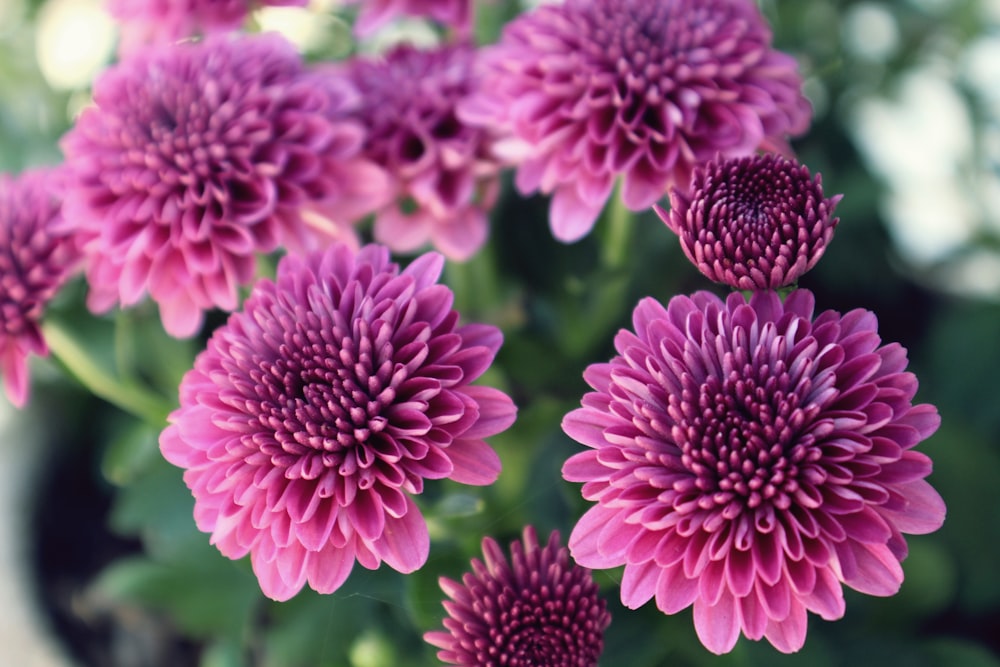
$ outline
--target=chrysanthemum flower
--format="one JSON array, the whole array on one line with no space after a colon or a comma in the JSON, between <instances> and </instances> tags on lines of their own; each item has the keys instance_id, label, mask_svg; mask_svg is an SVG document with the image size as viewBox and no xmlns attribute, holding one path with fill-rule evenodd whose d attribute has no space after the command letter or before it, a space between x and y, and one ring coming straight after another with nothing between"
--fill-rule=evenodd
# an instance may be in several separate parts
<instances>
[{"instance_id":1,"label":"chrysanthemum flower","mask_svg":"<svg viewBox=\"0 0 1000 667\"><path fill-rule=\"evenodd\" d=\"M820 174L813 178L806 167L783 157L767 154L713 161L696 168L689 189L673 189L670 194L671 209L668 213L656 205L657 214L679 237L683 251L700 271L711 280L744 290L780 288L794 283L820 259L832 237L839 219L831 216L841 197L824 198Z\"/></svg>"},{"instance_id":2,"label":"chrysanthemum flower","mask_svg":"<svg viewBox=\"0 0 1000 667\"><path fill-rule=\"evenodd\" d=\"M17 176L0 175L0 370L6 395L13 404L19 407L25 405L29 392L28 358L30 354L46 355L49 350L38 326L47 305L75 269L78 259L78 251L71 231L63 222L61 214L62 175L59 169L35 168L26 171Z\"/></svg>"},{"instance_id":3,"label":"chrysanthemum flower","mask_svg":"<svg viewBox=\"0 0 1000 667\"><path fill-rule=\"evenodd\" d=\"M458 326L449 288L435 283L444 264L441 255L425 254L400 271L383 246L365 246L356 253L341 243L325 251L286 256L279 262L276 281L260 280L240 310L215 332L180 385L180 403L159 441L164 458L185 470L184 478L195 498L195 521L224 555L237 560L248 553L264 594L285 601L307 584L318 592L331 593L343 583L356 561L373 570L383 561L400 572L411 572L425 563L429 547L428 529L411 495L422 492L425 479L449 478L464 484L490 485L501 471L499 457L483 439L504 430L514 421L515 409L509 397L494 388L469 384L489 368L502 340L496 327L473 324Z\"/></svg>"},{"instance_id":4,"label":"chrysanthemum flower","mask_svg":"<svg viewBox=\"0 0 1000 667\"><path fill-rule=\"evenodd\" d=\"M360 36L369 36L383 26L395 19L404 16L429 18L439 23L455 28L461 34L467 33L471 28L473 0L342 0L343 4L361 6L355 25L355 32Z\"/></svg>"},{"instance_id":5,"label":"chrysanthemum flower","mask_svg":"<svg viewBox=\"0 0 1000 667\"><path fill-rule=\"evenodd\" d=\"M110 15L121 24L120 53L128 54L147 44L171 42L194 36L238 29L245 24L251 11L262 6L305 6L308 0L108 0L107 7Z\"/></svg>"},{"instance_id":6,"label":"chrysanthemum flower","mask_svg":"<svg viewBox=\"0 0 1000 667\"><path fill-rule=\"evenodd\" d=\"M449 615L443 622L446 630L425 633L425 640L439 648L438 657L444 663L466 667L595 667L603 647L603 634L611 619L589 571L572 563L568 549L561 546L558 532L552 532L546 546L540 547L534 527L524 528L523 542L512 542L510 562L494 539L483 539L484 562L473 558L471 572L464 575L461 583L447 578L440 578L440 585L450 599L442 603Z\"/></svg>"},{"instance_id":7,"label":"chrysanthemum flower","mask_svg":"<svg viewBox=\"0 0 1000 667\"><path fill-rule=\"evenodd\" d=\"M812 112L801 91L802 82L794 58L771 49L771 32L753 0L566 0L563 4L543 5L507 25L499 44L489 49L481 94L463 107L462 116L470 122L497 125L514 137L504 149L509 159L519 162L515 183L521 192L553 193L550 221L555 236L568 243L587 235L621 175L623 203L632 211L648 208L675 185L686 185L693 167L718 155L747 155L760 147L783 148L786 136L804 132Z\"/></svg>"},{"instance_id":8,"label":"chrysanthemum flower","mask_svg":"<svg viewBox=\"0 0 1000 667\"><path fill-rule=\"evenodd\" d=\"M359 193L366 196L386 183L381 170L359 156L364 136L363 127L342 117L357 99L348 83L318 85L314 73L304 71L298 53L284 38L270 34L237 38L215 36L200 42L149 48L111 68L95 83L95 105L86 109L61 143L73 175L66 195L65 216L81 227L90 286L89 305L96 312L137 303L146 292L158 303L166 330L174 336L190 336L198 330L204 310L214 307L231 310L237 305L237 288L254 279L256 255L282 245L303 246L313 233L302 212L319 202L355 210Z\"/></svg>"},{"instance_id":9,"label":"chrysanthemum flower","mask_svg":"<svg viewBox=\"0 0 1000 667\"><path fill-rule=\"evenodd\" d=\"M495 202L499 187L499 162L491 155L496 137L489 129L469 126L456 118L455 107L472 92L475 51L469 46L458 45L422 50L403 44L379 58L357 58L348 65L347 72L361 93L362 102L355 115L369 129L363 154L388 172L393 185L395 199L376 213L374 239L398 252L410 252L429 242L451 259L466 260L486 241L488 230L487 211Z\"/></svg>"},{"instance_id":10,"label":"chrysanthemum flower","mask_svg":"<svg viewBox=\"0 0 1000 667\"><path fill-rule=\"evenodd\" d=\"M752 640L765 637L783 653L798 650L805 640L808 610L828 620L840 618L845 610L841 583L866 594L888 596L899 590L907 548L903 535L934 532L943 522L946 507L925 478L933 468L928 457L912 448L935 431L940 419L933 405L912 405L918 382L906 369L906 351L896 343L881 345L874 313L858 309L844 315L827 310L813 320L814 297L802 289L791 292L783 304L775 291L754 292L748 304L739 292L724 301L706 292L672 298L666 308L651 298L641 301L634 313L635 332L621 331L614 342L619 356L588 368L584 376L595 391L584 396L583 407L568 414L562 425L567 434L591 449L571 457L562 468L565 479L583 483L583 497L596 503L578 522L568 543L576 561L589 568L625 567L620 591L623 604L634 609L655 597L657 608L670 615L692 605L696 632L707 648L719 654L732 649L741 631Z\"/></svg>"}]
</instances>

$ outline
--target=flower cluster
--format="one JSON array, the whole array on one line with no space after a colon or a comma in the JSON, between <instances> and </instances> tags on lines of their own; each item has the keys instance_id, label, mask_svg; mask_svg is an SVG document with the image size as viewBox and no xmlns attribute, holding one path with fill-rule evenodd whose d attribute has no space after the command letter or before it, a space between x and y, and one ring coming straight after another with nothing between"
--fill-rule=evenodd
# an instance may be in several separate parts
<instances>
[{"instance_id":1,"label":"flower cluster","mask_svg":"<svg viewBox=\"0 0 1000 667\"><path fill-rule=\"evenodd\" d=\"M320 202L330 205L372 191L372 177L381 173L359 156L364 128L343 117L353 100L331 85L317 86L292 46L277 35L225 37L148 49L107 70L95 84L95 105L84 110L62 142L71 176L65 203L66 216L80 226L92 309L101 313L114 305L133 306L147 291L159 306L165 329L174 336L191 336L199 330L203 311L215 307L231 310L237 306L237 289L255 278L257 254L272 251L282 244L301 245L311 232L303 216L305 207Z\"/></svg>"},{"instance_id":2,"label":"flower cluster","mask_svg":"<svg viewBox=\"0 0 1000 667\"><path fill-rule=\"evenodd\" d=\"M28 358L30 354L45 355L49 350L38 326L47 305L75 269L79 254L71 228L62 218L63 173L59 169L37 168L26 171L15 177L0 174L0 370L6 395L15 406L24 406L29 392Z\"/></svg>"},{"instance_id":3,"label":"flower cluster","mask_svg":"<svg viewBox=\"0 0 1000 667\"><path fill-rule=\"evenodd\" d=\"M478 251L488 236L487 212L498 196L500 165L492 155L497 134L487 128L469 126L457 118L455 108L472 94L475 51L469 45L450 45L424 51L403 44L379 58L355 58L347 67L349 77L361 92L361 102L354 117L368 126L364 154L389 173L395 200L377 212L374 225L375 240L399 252L409 252L429 242L451 259L466 260Z\"/></svg>"},{"instance_id":4,"label":"flower cluster","mask_svg":"<svg viewBox=\"0 0 1000 667\"><path fill-rule=\"evenodd\" d=\"M249 554L264 594L281 601L292 597L307 583L318 592L331 593L343 583L356 561L373 570L383 561L400 572L411 572L425 563L430 545L426 525L410 495L421 493L425 479L450 479L473 486L493 483L500 471L500 458L482 439L508 428L516 412L511 400L497 389L469 384L488 368L501 343L501 333L490 325L458 324L449 288L436 284L443 262L441 255L425 254L400 271L383 246L365 246L356 253L341 244L303 257L288 255L279 264L276 282L261 280L243 306L214 335L180 385L181 404L160 439L163 456L186 471L184 477L195 498L195 520L224 555L235 559Z\"/></svg>"},{"instance_id":5,"label":"flower cluster","mask_svg":"<svg viewBox=\"0 0 1000 667\"><path fill-rule=\"evenodd\" d=\"M793 57L771 49L771 33L753 0L568 0L562 4L544 5L506 25L501 42L489 50L481 94L463 106L463 117L471 122L503 127L513 136L504 153L518 163L516 185L521 192L553 193L550 221L555 237L568 242L587 235L621 175L623 203L632 211L650 208L672 185L685 186L694 167L718 155L745 155L761 147L782 148L786 136L804 132L811 118L811 108L801 92L802 80Z\"/></svg>"},{"instance_id":6,"label":"flower cluster","mask_svg":"<svg viewBox=\"0 0 1000 667\"><path fill-rule=\"evenodd\" d=\"M452 291L439 282L446 260L469 261L485 243L504 168L513 167L518 191L551 195L549 224L558 240L572 242L588 234L618 184L625 208L656 211L704 276L741 292L643 299L633 310L632 328L616 334L614 357L583 372L591 389L562 421L563 431L586 448L566 459L561 472L590 504L563 547L556 531L543 546L530 525L506 555L491 537L460 582L443 578L445 627L423 635L445 663L466 666L596 667L611 618L589 570L623 567L620 598L629 609L654 602L667 615L692 607L696 635L715 654L730 651L742 635L790 653L804 646L809 612L834 620L845 614L844 588L890 596L901 586L908 535L933 532L944 522L945 504L928 482L932 461L915 448L940 426L936 407L916 402L918 384L900 344L882 342L873 312L818 310L812 292L789 288L822 257L839 221L819 177L793 159L787 140L805 131L812 117L795 60L773 48L771 31L754 0L564 0L527 11L507 25L498 44L478 52L471 42L472 0L361 0L355 33L364 36L399 15L420 15L445 24L444 43L424 50L410 45L313 67L280 35L229 34L262 5L305 5L305 0L109 0L110 11L123 24L122 58L94 83L94 99L62 139L65 167L0 178L0 372L10 401L23 406L28 392L27 357L48 352L39 324L47 304L79 265L88 284L88 308L98 313L152 299L168 335L180 338L198 335L210 308L230 311L179 383L179 404L160 425L159 452L182 472L194 500L194 523L228 559L249 558L263 594L284 602L307 586L322 594L338 591L356 565L411 573L429 561L431 533L417 500L429 479L483 486L498 480L502 460L486 440L512 426L518 409L508 394L480 382L498 354L503 334L492 324L461 323ZM268 253L281 254L272 279L257 264ZM401 267L390 256L435 247ZM656 205L669 192L670 210Z\"/></svg>"},{"instance_id":7,"label":"flower cluster","mask_svg":"<svg viewBox=\"0 0 1000 667\"><path fill-rule=\"evenodd\" d=\"M438 657L444 663L466 667L527 667L538 665L549 667L595 667L603 648L603 632L612 620L588 571L572 563L568 550L560 545L558 532L553 532L545 546L540 547L534 527L524 528L523 540L512 543L510 562L494 539L485 537L482 546L485 561L473 559L471 572L464 575L461 583L442 577L439 584L450 599L443 604L449 615L444 621L445 631L426 632L425 640L439 648Z\"/></svg>"}]
</instances>

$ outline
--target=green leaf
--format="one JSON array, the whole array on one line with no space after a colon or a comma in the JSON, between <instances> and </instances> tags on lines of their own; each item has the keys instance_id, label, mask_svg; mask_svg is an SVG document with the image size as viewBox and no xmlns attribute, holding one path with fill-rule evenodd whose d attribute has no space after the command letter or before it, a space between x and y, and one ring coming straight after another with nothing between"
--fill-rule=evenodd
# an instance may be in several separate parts
<instances>
[{"instance_id":1,"label":"green leaf","mask_svg":"<svg viewBox=\"0 0 1000 667\"><path fill-rule=\"evenodd\" d=\"M118 560L104 570L93 584L97 592L112 600L137 603L166 612L183 631L194 637L210 637L216 635L239 636L249 620L255 604L261 597L255 581L228 561L217 559L204 559L195 565L175 566L154 562L144 556Z\"/></svg>"}]
</instances>

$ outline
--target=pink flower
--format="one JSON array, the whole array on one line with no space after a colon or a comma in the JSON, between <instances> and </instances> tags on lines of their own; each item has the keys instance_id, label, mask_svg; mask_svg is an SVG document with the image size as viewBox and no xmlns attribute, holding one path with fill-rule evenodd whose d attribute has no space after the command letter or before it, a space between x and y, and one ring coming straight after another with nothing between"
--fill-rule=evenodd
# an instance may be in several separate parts
<instances>
[{"instance_id":1,"label":"pink flower","mask_svg":"<svg viewBox=\"0 0 1000 667\"><path fill-rule=\"evenodd\" d=\"M0 175L0 370L6 395L14 405L21 407L26 403L29 392L28 355L48 355L48 348L39 328L46 306L73 272L78 260L78 251L70 229L64 224L61 213L62 175L58 169L36 168L24 172L17 176Z\"/></svg>"},{"instance_id":2,"label":"pink flower","mask_svg":"<svg viewBox=\"0 0 1000 667\"><path fill-rule=\"evenodd\" d=\"M277 34L238 38L210 37L200 42L150 48L112 67L95 84L95 105L85 110L61 143L72 175L66 196L65 216L81 227L90 286L89 306L96 312L137 303L147 293L158 303L166 331L177 337L191 336L200 329L203 311L215 307L231 310L237 306L238 288L255 278L256 256L283 245L302 250L318 237L336 236L336 226L314 230L316 205L339 206L344 215L357 213L366 196L376 205L386 184L383 172L359 156L365 133L360 125L343 117L357 101L356 92L345 81L317 83L315 74L305 71L295 49Z\"/></svg>"},{"instance_id":3,"label":"pink flower","mask_svg":"<svg viewBox=\"0 0 1000 667\"><path fill-rule=\"evenodd\" d=\"M523 542L512 542L510 562L494 539L485 538L482 545L485 562L473 558L471 572L464 575L461 583L443 577L439 584L450 599L443 603L449 616L443 620L445 630L425 633L425 641L440 648L438 658L444 663L466 667L596 667L603 648L603 633L612 620L589 571L574 564L567 549L561 546L558 532L552 532L546 546L540 547L534 527L524 528Z\"/></svg>"},{"instance_id":4,"label":"pink flower","mask_svg":"<svg viewBox=\"0 0 1000 667\"><path fill-rule=\"evenodd\" d=\"M245 24L250 13L259 6L305 6L308 0L107 0L108 11L121 25L121 42L118 51L125 56L147 44L174 42L192 36L239 29Z\"/></svg>"},{"instance_id":5,"label":"pink flower","mask_svg":"<svg viewBox=\"0 0 1000 667\"><path fill-rule=\"evenodd\" d=\"M369 36L387 23L401 16L424 17L454 28L461 34L467 34L471 29L473 0L342 0L344 4L362 5L355 26L355 32L360 36Z\"/></svg>"},{"instance_id":6,"label":"pink flower","mask_svg":"<svg viewBox=\"0 0 1000 667\"><path fill-rule=\"evenodd\" d=\"M781 288L794 283L821 258L839 220L833 217L833 211L842 196L824 198L820 174L813 178L806 167L788 159L769 154L714 161L696 169L690 187L685 190L674 189L670 194L671 207L669 213L656 206L657 215L680 237L682 249L699 270L711 280L744 290Z\"/></svg>"},{"instance_id":7,"label":"pink flower","mask_svg":"<svg viewBox=\"0 0 1000 667\"><path fill-rule=\"evenodd\" d=\"M422 492L424 480L448 478L464 484L483 485L493 483L501 470L498 455L482 440L509 427L516 411L509 397L494 388L470 384L489 367L501 343L501 333L490 325L458 325L449 288L435 283L444 264L441 255L424 254L402 271L390 262L387 248L370 245L356 252L342 244L306 256L288 255L279 262L276 282L260 280L242 308L216 331L180 385L180 402L159 442L165 459L185 470L184 479L194 495L196 524L227 557L237 559L249 554L264 594L279 601L293 597L306 583L317 592L331 593L343 583L356 561L373 570L383 561L400 572L411 572L425 564L429 548L428 528L411 496Z\"/></svg>"},{"instance_id":8,"label":"pink flower","mask_svg":"<svg viewBox=\"0 0 1000 667\"><path fill-rule=\"evenodd\" d=\"M553 193L550 222L555 237L567 243L587 235L621 175L623 203L633 212L650 207L672 186L685 186L694 167L716 156L746 155L762 147L783 148L786 135L804 132L812 112L801 92L802 82L794 58L771 49L771 32L753 0L566 0L563 4L543 5L507 25L499 44L487 50L487 66L479 96L461 108L466 121L499 127L513 137L503 152L517 167L516 185L521 192Z\"/></svg>"},{"instance_id":9,"label":"pink flower","mask_svg":"<svg viewBox=\"0 0 1000 667\"><path fill-rule=\"evenodd\" d=\"M360 91L362 102L354 116L369 129L363 154L389 173L394 193L394 200L377 212L374 227L375 240L398 252L413 251L429 242L450 259L467 260L484 244L488 234L488 210L495 202L499 188L499 163L491 155L496 138L488 129L466 125L455 116L455 107L472 92L475 50L468 46L447 46L425 51L403 44L379 59L357 58L347 66L348 75Z\"/></svg>"},{"instance_id":10,"label":"pink flower","mask_svg":"<svg viewBox=\"0 0 1000 667\"><path fill-rule=\"evenodd\" d=\"M582 495L596 504L578 521L568 544L578 563L591 568L625 567L621 587L622 602L633 609L655 597L658 609L670 615L692 605L696 632L707 648L718 654L732 649L741 631L751 639L767 638L781 652L797 651L805 641L808 610L830 621L845 614L842 584L869 595L888 596L899 590L907 548L903 534L926 534L940 528L946 512L942 500L924 478L931 473L931 460L912 448L935 431L941 421L933 405L912 405L918 380L906 370L906 351L896 343L881 345L875 314L858 309L844 315L828 310L813 319L814 298L810 292L797 289L782 303L775 291L755 292L748 303L736 292L724 302L707 292L673 298L666 307L645 298L634 311L635 332L621 331L614 342L619 355L609 363L590 366L584 376L595 391L584 396L583 407L568 414L562 425L567 434L591 449L571 457L562 468L566 480L584 483Z\"/></svg>"}]
</instances>

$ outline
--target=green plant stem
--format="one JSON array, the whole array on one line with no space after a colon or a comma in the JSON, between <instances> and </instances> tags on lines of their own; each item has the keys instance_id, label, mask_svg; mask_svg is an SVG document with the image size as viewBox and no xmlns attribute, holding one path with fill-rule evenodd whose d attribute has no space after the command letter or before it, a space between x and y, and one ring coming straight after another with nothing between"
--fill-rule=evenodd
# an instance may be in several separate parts
<instances>
[{"instance_id":1,"label":"green plant stem","mask_svg":"<svg viewBox=\"0 0 1000 667\"><path fill-rule=\"evenodd\" d=\"M616 272L623 268L628 257L635 225L634 214L625 206L621 193L620 181L613 191L606 213L605 237L602 246L602 263L605 269Z\"/></svg>"},{"instance_id":2,"label":"green plant stem","mask_svg":"<svg viewBox=\"0 0 1000 667\"><path fill-rule=\"evenodd\" d=\"M166 400L133 382L125 382L106 371L70 333L59 324L50 321L43 324L43 334L53 356L85 387L98 396L125 411L153 425L163 425L171 409Z\"/></svg>"}]
</instances>

